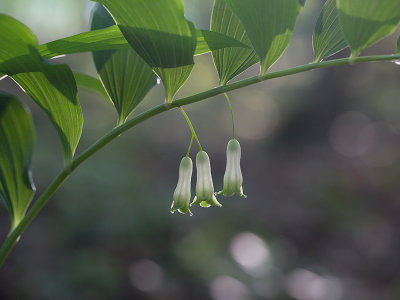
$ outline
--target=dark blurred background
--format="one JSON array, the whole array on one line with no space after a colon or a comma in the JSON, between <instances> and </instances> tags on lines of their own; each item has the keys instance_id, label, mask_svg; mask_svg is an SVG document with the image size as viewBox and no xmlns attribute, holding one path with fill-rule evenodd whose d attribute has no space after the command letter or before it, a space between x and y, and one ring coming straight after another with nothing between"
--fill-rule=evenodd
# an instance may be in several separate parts
<instances>
[{"instance_id":1,"label":"dark blurred background","mask_svg":"<svg viewBox=\"0 0 400 300\"><path fill-rule=\"evenodd\" d=\"M186 123L177 110L160 115L124 134L82 165L55 195L24 234L0 271L0 299L97 299L203 299L226 300L252 299L345 300L400 299L400 97L400 67L388 61L320 70L269 81L230 93L236 117L238 138L242 146L242 171L244 175L244 190L248 198L220 198L224 208L193 209L194 216L170 214L169 209L177 180L180 159L185 155L190 136ZM42 43L88 30L92 2L81 0L0 0L0 11L15 17L29 26ZM225 148L231 133L230 114L223 97L219 96L187 107L205 150L210 154L215 188L220 190L225 167ZM36 126L37 140L32 171L39 196L62 167L61 145L55 130L43 112L8 78L0 82L0 89L17 95L30 106ZM309 0L300 17L289 48L272 69L280 69L310 62L312 58L311 35L322 4L320 0ZM85 119L84 131L78 153L115 126L116 114L112 106L96 94L81 90L80 97ZM210 54L196 57L195 70L178 96L189 95L214 87L218 81ZM185 0L186 16L200 28L208 29L213 0ZM95 74L90 54L79 54L56 60L70 65L73 70ZM137 113L162 102L164 98L162 86L156 86L137 109ZM363 54L394 53L397 34L386 39ZM0 239L6 237L10 225L5 208L0 208ZM259 71L256 66L238 78L255 75ZM335 57L343 57L349 54L345 51Z\"/></svg>"}]
</instances>

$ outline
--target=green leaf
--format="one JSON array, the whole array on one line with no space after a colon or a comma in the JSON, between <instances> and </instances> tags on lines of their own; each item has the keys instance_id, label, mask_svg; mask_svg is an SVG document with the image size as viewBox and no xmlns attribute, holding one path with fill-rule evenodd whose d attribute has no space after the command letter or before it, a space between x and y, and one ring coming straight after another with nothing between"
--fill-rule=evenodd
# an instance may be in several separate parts
<instances>
[{"instance_id":1,"label":"green leaf","mask_svg":"<svg viewBox=\"0 0 400 300\"><path fill-rule=\"evenodd\" d=\"M349 46L345 40L339 23L338 14L336 6L336 0L327 0L323 8L316 24L312 39L315 58L314 61L317 62L329 57Z\"/></svg>"},{"instance_id":2,"label":"green leaf","mask_svg":"<svg viewBox=\"0 0 400 300\"><path fill-rule=\"evenodd\" d=\"M296 19L305 1L293 0L225 0L228 6L241 21L256 52L261 62L261 74L265 74L269 68L283 53L289 44L291 35L295 26Z\"/></svg>"},{"instance_id":3,"label":"green leaf","mask_svg":"<svg viewBox=\"0 0 400 300\"><path fill-rule=\"evenodd\" d=\"M9 213L11 221L11 232L20 223L35 193L35 188L32 181L30 168L34 145L34 127L30 115L19 101L10 95L0 92L0 201L4 203Z\"/></svg>"},{"instance_id":4,"label":"green leaf","mask_svg":"<svg viewBox=\"0 0 400 300\"><path fill-rule=\"evenodd\" d=\"M92 76L86 74L74 72L74 77L78 88L86 88L86 89L94 91L103 96L107 99L109 100L108 95L103 86L101 82L96 78Z\"/></svg>"},{"instance_id":5,"label":"green leaf","mask_svg":"<svg viewBox=\"0 0 400 300\"><path fill-rule=\"evenodd\" d=\"M93 53L93 57L97 71L106 90L118 113L119 117L118 124L123 124L128 116L144 98L150 89L156 84L157 80L156 76L147 63L131 48L130 49L107 51L99 51ZM114 24L114 20L104 7L98 4L94 11L92 22L92 29L97 29Z\"/></svg>"},{"instance_id":6,"label":"green leaf","mask_svg":"<svg viewBox=\"0 0 400 300\"><path fill-rule=\"evenodd\" d=\"M51 58L68 54L106 50L110 50L127 49L131 48L117 25L106 28L82 33L73 36L64 38L40 45L39 50L41 55L45 58ZM200 55L215 50L231 47L236 47L249 48L249 46L244 44L239 41L220 33L206 30L197 29L197 43L195 53L195 55Z\"/></svg>"},{"instance_id":7,"label":"green leaf","mask_svg":"<svg viewBox=\"0 0 400 300\"><path fill-rule=\"evenodd\" d=\"M220 80L220 85L225 85L230 80L258 62L258 58L254 50L243 48L227 48L222 50L217 50L212 52L214 63L218 72ZM214 4L211 21L211 30L233 38L241 42L246 45L251 46L250 41L240 21L226 5L225 0L216 0Z\"/></svg>"},{"instance_id":8,"label":"green leaf","mask_svg":"<svg viewBox=\"0 0 400 300\"><path fill-rule=\"evenodd\" d=\"M166 100L168 103L172 102L173 97L182 86L189 76L192 70L194 63L193 57L196 47L196 31L193 24L185 19L182 0L160 0L156 1L140 0L95 0L105 6L111 14L118 25L122 33L133 48L153 69L163 82L166 93Z\"/></svg>"},{"instance_id":9,"label":"green leaf","mask_svg":"<svg viewBox=\"0 0 400 300\"><path fill-rule=\"evenodd\" d=\"M106 50L128 49L130 47L124 36L122 34L118 26L115 25L104 29L91 31L82 33L40 45L40 54L47 59L68 54Z\"/></svg>"},{"instance_id":10,"label":"green leaf","mask_svg":"<svg viewBox=\"0 0 400 300\"><path fill-rule=\"evenodd\" d=\"M67 164L71 161L82 132L83 121L81 109L77 96L77 89L73 73L67 65L53 65L43 60L40 56L38 50L38 44L36 38L30 30L23 24L11 17L0 14L0 39L2 43L0 50L0 72L9 75L46 113L56 128L61 139L64 152L64 159Z\"/></svg>"},{"instance_id":11,"label":"green leaf","mask_svg":"<svg viewBox=\"0 0 400 300\"><path fill-rule=\"evenodd\" d=\"M399 54L400 52L400 35L397 41L397 48L396 53Z\"/></svg>"},{"instance_id":12,"label":"green leaf","mask_svg":"<svg viewBox=\"0 0 400 300\"><path fill-rule=\"evenodd\" d=\"M247 45L227 35L212 31L206 30L201 30L197 29L197 44L196 48L195 55L198 55L217 50L227 48L244 48L249 49L252 47L249 45Z\"/></svg>"},{"instance_id":13,"label":"green leaf","mask_svg":"<svg viewBox=\"0 0 400 300\"><path fill-rule=\"evenodd\" d=\"M369 0L368 3L366 1L354 0L336 0L340 23L345 39L351 48L353 57L358 55L362 51L388 35L394 32L400 21L400 0Z\"/></svg>"}]
</instances>

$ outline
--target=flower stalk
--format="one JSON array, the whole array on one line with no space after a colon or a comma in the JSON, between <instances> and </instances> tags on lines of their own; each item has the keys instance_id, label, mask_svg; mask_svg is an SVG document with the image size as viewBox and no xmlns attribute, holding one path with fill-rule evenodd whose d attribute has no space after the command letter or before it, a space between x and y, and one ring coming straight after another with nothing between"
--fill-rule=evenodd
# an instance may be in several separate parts
<instances>
[{"instance_id":1,"label":"flower stalk","mask_svg":"<svg viewBox=\"0 0 400 300\"><path fill-rule=\"evenodd\" d=\"M233 133L232 136L234 140L235 138L235 124L233 111L231 103L229 98L227 94L228 93L224 93L224 95L226 99L229 106L231 116L232 120L232 129Z\"/></svg>"}]
</instances>

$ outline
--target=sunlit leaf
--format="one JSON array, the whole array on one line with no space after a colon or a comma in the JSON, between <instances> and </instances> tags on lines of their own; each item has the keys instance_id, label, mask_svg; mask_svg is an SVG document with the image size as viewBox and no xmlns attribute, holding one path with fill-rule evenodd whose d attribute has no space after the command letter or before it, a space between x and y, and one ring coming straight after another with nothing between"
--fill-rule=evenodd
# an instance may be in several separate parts
<instances>
[{"instance_id":1,"label":"sunlit leaf","mask_svg":"<svg viewBox=\"0 0 400 300\"><path fill-rule=\"evenodd\" d=\"M9 213L11 221L11 231L20 223L33 197L35 190L31 177L30 168L34 145L34 127L30 115L19 101L10 95L0 92L0 200L6 207Z\"/></svg>"},{"instance_id":2,"label":"sunlit leaf","mask_svg":"<svg viewBox=\"0 0 400 300\"><path fill-rule=\"evenodd\" d=\"M227 5L239 19L243 25L254 48L261 62L261 74L265 74L269 68L283 53L289 44L291 35L295 26L297 17L305 1L293 0L226 0Z\"/></svg>"},{"instance_id":3,"label":"sunlit leaf","mask_svg":"<svg viewBox=\"0 0 400 300\"><path fill-rule=\"evenodd\" d=\"M185 19L182 0L160 0L156 1L140 0L95 0L104 5L112 15L124 36L133 48L153 69L163 82L166 94L166 101L171 102L175 94L182 86L189 76L194 64L193 58L196 47L196 31L193 24Z\"/></svg>"},{"instance_id":4,"label":"sunlit leaf","mask_svg":"<svg viewBox=\"0 0 400 300\"><path fill-rule=\"evenodd\" d=\"M0 13L0 41L2 41L0 49L0 72L7 74L44 110L51 120L58 132L62 142L64 153L64 159L66 163L70 163L81 135L83 123L81 108L77 96L77 89L73 73L67 65L53 65L41 59L38 50L38 44L36 38L30 30L23 24L11 17Z\"/></svg>"},{"instance_id":5,"label":"sunlit leaf","mask_svg":"<svg viewBox=\"0 0 400 300\"><path fill-rule=\"evenodd\" d=\"M345 38L352 50L352 56L356 56L363 50L367 48L393 32L400 22L400 0L370 0L366 1L356 0L336 0L340 24Z\"/></svg>"},{"instance_id":6,"label":"sunlit leaf","mask_svg":"<svg viewBox=\"0 0 400 300\"><path fill-rule=\"evenodd\" d=\"M131 48L117 25L114 25L107 28L81 33L76 35L57 40L39 46L40 54L45 58L51 58L62 55L68 54L106 50L110 50L127 49ZM241 42L223 34L217 32L197 29L197 43L194 55L200 55L215 50L231 47L236 47L249 48L249 46L242 43Z\"/></svg>"},{"instance_id":7,"label":"sunlit leaf","mask_svg":"<svg viewBox=\"0 0 400 300\"><path fill-rule=\"evenodd\" d=\"M119 117L118 124L122 124L130 114L143 99L148 92L156 83L157 79L155 74L149 66L132 48L120 50L102 51L94 52L93 56L96 68L103 84L118 113ZM113 18L102 5L97 5L93 13L92 26L93 30L110 26L114 24Z\"/></svg>"},{"instance_id":8,"label":"sunlit leaf","mask_svg":"<svg viewBox=\"0 0 400 300\"><path fill-rule=\"evenodd\" d=\"M220 80L220 85L224 85L230 80L247 69L251 66L258 62L258 58L254 50L243 48L226 48L226 49L214 51L212 52L214 63L218 72ZM225 0L216 0L213 9L211 23L211 30L231 37L247 45L251 46L250 41L242 25L239 20L226 5Z\"/></svg>"},{"instance_id":9,"label":"sunlit leaf","mask_svg":"<svg viewBox=\"0 0 400 300\"><path fill-rule=\"evenodd\" d=\"M326 58L331 56L349 46L348 45L344 38L339 22L337 9L336 6L336 0L327 0L323 8L316 24L315 29L313 35L313 46L315 58L314 62L318 62Z\"/></svg>"},{"instance_id":10,"label":"sunlit leaf","mask_svg":"<svg viewBox=\"0 0 400 300\"><path fill-rule=\"evenodd\" d=\"M62 55L103 50L109 50L126 49L130 46L122 34L118 26L115 25L104 29L86 32L64 38L40 45L40 54L45 58L50 58Z\"/></svg>"}]
</instances>

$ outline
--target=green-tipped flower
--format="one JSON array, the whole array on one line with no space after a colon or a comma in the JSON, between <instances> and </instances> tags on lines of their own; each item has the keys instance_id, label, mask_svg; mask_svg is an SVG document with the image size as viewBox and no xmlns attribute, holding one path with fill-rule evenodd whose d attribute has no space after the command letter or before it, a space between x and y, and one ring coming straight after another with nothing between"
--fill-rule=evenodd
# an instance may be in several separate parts
<instances>
[{"instance_id":1,"label":"green-tipped flower","mask_svg":"<svg viewBox=\"0 0 400 300\"><path fill-rule=\"evenodd\" d=\"M239 143L235 138L229 141L227 148L227 160L226 169L224 177L224 186L222 191L218 192L218 194L222 194L225 196L231 196L236 194L242 197L247 197L243 194L243 190L242 186L243 182L243 177L241 171L240 165L241 153L241 148Z\"/></svg>"},{"instance_id":2,"label":"green-tipped flower","mask_svg":"<svg viewBox=\"0 0 400 300\"><path fill-rule=\"evenodd\" d=\"M208 156L206 152L200 150L196 157L197 178L196 191L196 195L191 205L199 204L203 207L208 207L212 205L218 207L222 206L217 200L214 194L214 189L211 172L210 161Z\"/></svg>"},{"instance_id":3,"label":"green-tipped flower","mask_svg":"<svg viewBox=\"0 0 400 300\"><path fill-rule=\"evenodd\" d=\"M184 157L181 161L179 169L179 176L178 183L173 195L173 202L170 210L172 214L177 210L181 213L185 214L186 213L192 214L189 208L189 206L191 195L191 180L193 167L192 160L188 157Z\"/></svg>"}]
</instances>

